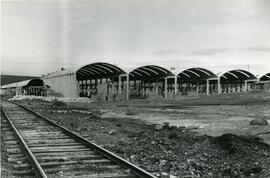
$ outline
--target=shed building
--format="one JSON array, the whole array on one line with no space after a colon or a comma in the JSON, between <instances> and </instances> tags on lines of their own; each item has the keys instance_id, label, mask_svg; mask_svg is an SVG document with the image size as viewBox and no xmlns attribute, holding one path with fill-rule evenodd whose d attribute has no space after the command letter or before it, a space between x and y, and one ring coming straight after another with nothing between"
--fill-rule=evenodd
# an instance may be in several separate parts
<instances>
[{"instance_id":1,"label":"shed building","mask_svg":"<svg viewBox=\"0 0 270 178\"><path fill-rule=\"evenodd\" d=\"M47 93L46 89L44 85L44 81L41 79L30 79L32 80L27 80L19 82L8 84L1 87L1 91L2 89L4 92L4 94L11 95L30 95L43 96L47 95Z\"/></svg>"},{"instance_id":2,"label":"shed building","mask_svg":"<svg viewBox=\"0 0 270 178\"><path fill-rule=\"evenodd\" d=\"M127 73L124 81L129 81L127 82L126 83L126 98L128 101L129 97L134 98L155 97L161 97L167 98L168 89L167 80L168 78L173 77L174 77L174 74L169 70L163 67L162 67L155 65L144 65L146 66L141 66L134 69Z\"/></svg>"},{"instance_id":3,"label":"shed building","mask_svg":"<svg viewBox=\"0 0 270 178\"><path fill-rule=\"evenodd\" d=\"M108 63L100 62L96 62L98 63L93 63L86 65L73 69L68 70L64 70L47 75L43 78L46 84L50 86L56 92L61 94L65 97L75 98L80 97L87 97L91 98L96 97L97 100L108 99L109 96L114 97L120 86L118 79L122 75L127 73L117 66ZM117 82L117 85L114 83Z\"/></svg>"},{"instance_id":4,"label":"shed building","mask_svg":"<svg viewBox=\"0 0 270 178\"><path fill-rule=\"evenodd\" d=\"M269 92L270 88L270 73L268 73L260 77L258 82L257 84L257 88L260 90L268 90Z\"/></svg>"},{"instance_id":5,"label":"shed building","mask_svg":"<svg viewBox=\"0 0 270 178\"><path fill-rule=\"evenodd\" d=\"M254 88L255 84L258 80L255 75L251 73L248 71L239 69L235 69L224 73L220 78L222 90L222 93L229 93L234 92L249 91L254 90Z\"/></svg>"},{"instance_id":6,"label":"shed building","mask_svg":"<svg viewBox=\"0 0 270 178\"><path fill-rule=\"evenodd\" d=\"M199 67L195 68L192 68L186 69L182 71L177 74L177 80L175 80L174 85L178 86L177 87L176 93L177 92L182 95L188 95L209 94L214 92L218 93L219 87L219 80L216 74L215 74L211 71L204 68L200 68Z\"/></svg>"}]
</instances>

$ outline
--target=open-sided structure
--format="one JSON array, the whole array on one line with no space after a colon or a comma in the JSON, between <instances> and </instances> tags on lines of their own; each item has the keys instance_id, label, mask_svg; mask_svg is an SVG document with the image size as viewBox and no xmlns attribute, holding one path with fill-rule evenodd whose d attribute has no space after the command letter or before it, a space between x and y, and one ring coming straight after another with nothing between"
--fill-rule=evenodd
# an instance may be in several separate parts
<instances>
[{"instance_id":1,"label":"open-sided structure","mask_svg":"<svg viewBox=\"0 0 270 178\"><path fill-rule=\"evenodd\" d=\"M167 78L169 77L173 77L174 75L171 71L163 67L158 66L154 65L145 65L147 66L142 66L134 69L129 72L126 76L127 85L126 95L126 99L128 100L130 96L134 98L149 96L164 96L166 99L167 93Z\"/></svg>"},{"instance_id":2,"label":"open-sided structure","mask_svg":"<svg viewBox=\"0 0 270 178\"><path fill-rule=\"evenodd\" d=\"M262 90L270 90L270 73L266 73L268 74L265 74L259 78L259 80L256 85L257 89Z\"/></svg>"},{"instance_id":3,"label":"open-sided structure","mask_svg":"<svg viewBox=\"0 0 270 178\"><path fill-rule=\"evenodd\" d=\"M199 93L204 94L202 93L208 94L216 91L217 92L219 87L218 86L218 76L209 70L202 68L189 68L178 73L177 76L177 89L182 95L186 95L189 93L194 93L198 94Z\"/></svg>"},{"instance_id":4,"label":"open-sided structure","mask_svg":"<svg viewBox=\"0 0 270 178\"><path fill-rule=\"evenodd\" d=\"M90 95L97 95L100 97L97 99L102 99L109 100L107 99L112 98L117 94L118 94L119 89L117 88L123 88L119 80L119 76L126 74L126 72L117 66L107 63L93 63L84 66L80 68L76 71L76 78L79 84L79 96L90 97L92 96Z\"/></svg>"},{"instance_id":5,"label":"open-sided structure","mask_svg":"<svg viewBox=\"0 0 270 178\"><path fill-rule=\"evenodd\" d=\"M258 80L255 75L254 75L248 71L239 69L235 69L224 73L220 78L221 83L222 87L222 92L226 92L226 93L230 92L247 91L252 90L254 86L254 83L258 81ZM243 86L244 84L244 88Z\"/></svg>"},{"instance_id":6,"label":"open-sided structure","mask_svg":"<svg viewBox=\"0 0 270 178\"><path fill-rule=\"evenodd\" d=\"M9 93L11 95L33 95L42 96L46 95L46 91L44 87L44 83L42 79L30 79L32 80L27 80L19 82L8 84L1 87L2 88L0 89L5 91L5 93Z\"/></svg>"}]
</instances>

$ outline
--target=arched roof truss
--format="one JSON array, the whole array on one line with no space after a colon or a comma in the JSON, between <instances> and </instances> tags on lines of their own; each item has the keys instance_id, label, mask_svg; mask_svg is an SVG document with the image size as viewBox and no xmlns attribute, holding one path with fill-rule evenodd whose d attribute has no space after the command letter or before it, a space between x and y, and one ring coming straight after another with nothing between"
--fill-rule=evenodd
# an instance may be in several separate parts
<instances>
[{"instance_id":1,"label":"arched roof truss","mask_svg":"<svg viewBox=\"0 0 270 178\"><path fill-rule=\"evenodd\" d=\"M206 69L202 68L191 68L187 69L177 74L178 78L179 79L183 81L188 80L188 81L193 80L204 80L212 78L217 78L217 76L212 72Z\"/></svg>"},{"instance_id":2,"label":"arched roof truss","mask_svg":"<svg viewBox=\"0 0 270 178\"><path fill-rule=\"evenodd\" d=\"M159 66L153 65L148 65L146 66L142 66L137 68L133 70L129 73L130 77L128 77L132 80L135 80L140 79L138 80L147 79L159 79L164 78L170 76L174 76L174 74L172 72L165 68Z\"/></svg>"},{"instance_id":3,"label":"arched roof truss","mask_svg":"<svg viewBox=\"0 0 270 178\"><path fill-rule=\"evenodd\" d=\"M4 85L0 88L5 89L16 88L20 88L32 86L44 86L44 81L41 79L29 79L31 80L27 80L13 83L5 85Z\"/></svg>"},{"instance_id":4,"label":"arched roof truss","mask_svg":"<svg viewBox=\"0 0 270 178\"><path fill-rule=\"evenodd\" d=\"M270 80L270 73L268 73L266 74L261 77L260 76L260 81L265 81Z\"/></svg>"},{"instance_id":5,"label":"arched roof truss","mask_svg":"<svg viewBox=\"0 0 270 178\"><path fill-rule=\"evenodd\" d=\"M240 81L251 80L256 79L255 75L254 75L248 71L239 69L235 69L237 70L232 70L224 73L221 77L221 80L224 81Z\"/></svg>"},{"instance_id":6,"label":"arched roof truss","mask_svg":"<svg viewBox=\"0 0 270 178\"><path fill-rule=\"evenodd\" d=\"M126 72L117 66L107 63L99 62L98 63L94 63L86 65L76 70L76 76L77 80L98 79L101 78L114 78L126 73Z\"/></svg>"}]
</instances>

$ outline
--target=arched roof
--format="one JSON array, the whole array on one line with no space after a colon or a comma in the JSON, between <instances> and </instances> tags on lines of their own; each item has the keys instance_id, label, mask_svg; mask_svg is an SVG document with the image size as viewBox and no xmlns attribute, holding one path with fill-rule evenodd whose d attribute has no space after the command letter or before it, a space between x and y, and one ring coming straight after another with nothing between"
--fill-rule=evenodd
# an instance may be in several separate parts
<instances>
[{"instance_id":1,"label":"arched roof","mask_svg":"<svg viewBox=\"0 0 270 178\"><path fill-rule=\"evenodd\" d=\"M178 78L178 79L183 80L203 80L211 78L217 78L217 75L216 75L212 72L206 69L202 68L191 68L187 69L177 74Z\"/></svg>"},{"instance_id":2,"label":"arched roof","mask_svg":"<svg viewBox=\"0 0 270 178\"><path fill-rule=\"evenodd\" d=\"M2 89L15 88L20 88L30 86L43 86L44 84L44 83L42 79L30 79L32 80L27 80L19 82L8 84L1 87Z\"/></svg>"},{"instance_id":3,"label":"arched roof","mask_svg":"<svg viewBox=\"0 0 270 178\"><path fill-rule=\"evenodd\" d=\"M241 81L248 80L257 79L253 74L245 70L238 69L234 69L236 70L233 70L226 72L221 76L221 80L226 81Z\"/></svg>"},{"instance_id":4,"label":"arched roof","mask_svg":"<svg viewBox=\"0 0 270 178\"><path fill-rule=\"evenodd\" d=\"M111 78L116 77L122 74L125 74L126 72L117 66L108 63L100 62L96 62L98 63L94 63L83 66L76 70L76 77L78 80L83 79L88 79L105 78Z\"/></svg>"},{"instance_id":5,"label":"arched roof","mask_svg":"<svg viewBox=\"0 0 270 178\"><path fill-rule=\"evenodd\" d=\"M260 81L265 81L270 80L270 73L268 73L266 74L261 77L260 76Z\"/></svg>"},{"instance_id":6,"label":"arched roof","mask_svg":"<svg viewBox=\"0 0 270 178\"><path fill-rule=\"evenodd\" d=\"M33 79L28 82L27 86L44 86L44 81L41 79Z\"/></svg>"},{"instance_id":7,"label":"arched roof","mask_svg":"<svg viewBox=\"0 0 270 178\"><path fill-rule=\"evenodd\" d=\"M129 77L131 80L134 79L146 79L144 78L151 79L157 79L164 78L168 76L174 76L174 74L166 68L154 65L145 65L147 66L142 66L135 69L130 72L129 73Z\"/></svg>"}]
</instances>

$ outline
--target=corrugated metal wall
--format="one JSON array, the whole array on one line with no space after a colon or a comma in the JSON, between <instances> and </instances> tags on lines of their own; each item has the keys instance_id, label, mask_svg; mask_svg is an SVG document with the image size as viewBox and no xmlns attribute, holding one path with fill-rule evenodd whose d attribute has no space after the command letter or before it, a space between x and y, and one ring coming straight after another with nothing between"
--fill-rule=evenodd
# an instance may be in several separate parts
<instances>
[{"instance_id":1,"label":"corrugated metal wall","mask_svg":"<svg viewBox=\"0 0 270 178\"><path fill-rule=\"evenodd\" d=\"M77 82L75 73L72 73L68 74L62 75L50 77L45 77L43 78L45 85L51 86L49 87L55 92L63 94L64 97L75 98L79 97L78 96L78 82Z\"/></svg>"}]
</instances>

